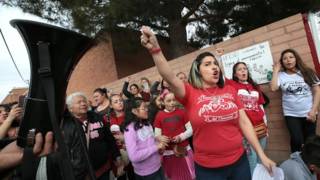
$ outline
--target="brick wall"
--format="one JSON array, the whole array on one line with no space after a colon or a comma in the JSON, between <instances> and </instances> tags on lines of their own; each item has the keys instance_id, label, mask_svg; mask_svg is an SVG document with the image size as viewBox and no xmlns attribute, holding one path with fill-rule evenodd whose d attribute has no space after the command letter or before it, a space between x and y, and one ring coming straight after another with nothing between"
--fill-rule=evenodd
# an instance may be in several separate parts
<instances>
[{"instance_id":1,"label":"brick wall","mask_svg":"<svg viewBox=\"0 0 320 180\"><path fill-rule=\"evenodd\" d=\"M83 57L82 57L71 75L68 86L67 90L67 94L69 94L78 91L84 92L89 98L95 88L107 83L118 79L113 50L111 38L107 38L110 40L107 42L102 42L88 50Z\"/></svg>"},{"instance_id":2,"label":"brick wall","mask_svg":"<svg viewBox=\"0 0 320 180\"><path fill-rule=\"evenodd\" d=\"M19 100L19 96L24 95L27 93L28 89L27 87L23 87L21 88L13 88L3 100L0 104L9 104L14 102L18 102Z\"/></svg>"},{"instance_id":3,"label":"brick wall","mask_svg":"<svg viewBox=\"0 0 320 180\"><path fill-rule=\"evenodd\" d=\"M136 73L154 66L153 62L149 53L145 49L145 48L140 45L140 41L139 36L140 38L141 33L140 31L136 31L125 29L118 29L120 30L111 32L112 43L114 51L115 59L116 66L119 78L125 77L134 73ZM170 47L170 43L168 38L162 37L158 37L159 42L166 57L173 58Z\"/></svg>"},{"instance_id":4,"label":"brick wall","mask_svg":"<svg viewBox=\"0 0 320 180\"><path fill-rule=\"evenodd\" d=\"M71 75L67 90L67 94L68 94L78 91L84 92L91 100L93 90L102 85L114 81L118 79L154 66L153 62L150 55L140 44L140 31L135 31L124 29L118 29L120 30L109 33L102 33L100 37L107 40L107 42L98 39L98 45L89 49L81 59ZM170 57L172 57L169 46L169 38L159 37L159 42L163 48L164 54ZM189 51L191 53L191 47Z\"/></svg>"},{"instance_id":5,"label":"brick wall","mask_svg":"<svg viewBox=\"0 0 320 180\"><path fill-rule=\"evenodd\" d=\"M187 73L194 58L200 53L204 51L209 51L214 52L215 48L224 48L226 53L252 45L266 41L269 41L274 61L279 59L281 51L287 48L293 48L298 51L305 63L310 67L314 68L310 50L307 39L301 13L287 18L259 28L228 40L194 52L178 58L169 62L170 65L174 72L182 71ZM283 119L281 103L281 92L271 92L267 84L262 85L262 89L270 98L270 104L266 111L268 117L269 137L266 151L269 156L276 161L280 162L288 158L289 153L289 136ZM159 79L159 75L155 67L148 69L132 75L133 81L137 81L140 77L145 76L153 81ZM117 92L120 92L125 78L105 85L104 86L112 89Z\"/></svg>"}]
</instances>

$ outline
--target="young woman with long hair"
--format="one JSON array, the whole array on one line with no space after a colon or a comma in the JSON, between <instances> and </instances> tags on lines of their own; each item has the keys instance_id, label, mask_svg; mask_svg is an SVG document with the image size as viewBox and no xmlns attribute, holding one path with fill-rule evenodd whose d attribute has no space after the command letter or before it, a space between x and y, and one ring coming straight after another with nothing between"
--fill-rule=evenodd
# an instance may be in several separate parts
<instances>
[{"instance_id":1,"label":"young woman with long hair","mask_svg":"<svg viewBox=\"0 0 320 180\"><path fill-rule=\"evenodd\" d=\"M110 100L110 112L107 118L109 119L110 125L110 130L116 140L118 147L120 151L121 157L124 163L125 169L125 174L119 177L116 178L119 180L126 180L128 176L128 180L135 180L134 175L133 168L129 161L128 156L128 154L125 148L125 145L123 133L121 130L121 127L124 122L125 117L124 106L124 102L120 94L111 94L109 98ZM116 168L117 167L113 166L113 172L116 177L117 175Z\"/></svg>"},{"instance_id":2,"label":"young woman with long hair","mask_svg":"<svg viewBox=\"0 0 320 180\"><path fill-rule=\"evenodd\" d=\"M97 113L101 115L106 115L108 112L110 107L110 103L109 99L107 95L107 89L105 88L96 88L94 91L93 95L93 99L96 106L94 110Z\"/></svg>"},{"instance_id":3,"label":"young woman with long hair","mask_svg":"<svg viewBox=\"0 0 320 180\"><path fill-rule=\"evenodd\" d=\"M246 63L242 62L237 62L233 67L232 80L225 80L235 88L240 99L244 106L244 109L254 128L257 136L259 140L260 144L263 149L266 147L267 135L266 117L264 111L263 104L265 103L262 91L256 83L252 79ZM260 161L253 147L245 140L244 142L248 157L251 172L251 174L259 161Z\"/></svg>"},{"instance_id":4,"label":"young woman with long hair","mask_svg":"<svg viewBox=\"0 0 320 180\"><path fill-rule=\"evenodd\" d=\"M316 120L320 98L319 80L315 72L304 64L299 54L294 49L286 49L281 54L280 60L274 64L272 79L270 85L272 91L276 91L280 88L282 92L282 106L285 119L291 140L291 152L300 151L307 137L315 134L316 126ZM282 67L283 71L280 71Z\"/></svg>"}]
</instances>

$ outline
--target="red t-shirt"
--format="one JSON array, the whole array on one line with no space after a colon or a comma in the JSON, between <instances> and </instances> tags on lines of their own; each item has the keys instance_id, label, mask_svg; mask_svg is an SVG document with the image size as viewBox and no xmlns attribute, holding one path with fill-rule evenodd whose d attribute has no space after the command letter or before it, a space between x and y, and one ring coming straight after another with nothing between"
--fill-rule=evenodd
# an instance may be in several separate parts
<instances>
[{"instance_id":1,"label":"red t-shirt","mask_svg":"<svg viewBox=\"0 0 320 180\"><path fill-rule=\"evenodd\" d=\"M175 109L175 110L171 112L159 111L156 116L154 123L154 127L157 128L161 129L162 135L172 138L178 135L186 130L185 125L188 121L185 115L185 111L180 109ZM180 143L177 145L186 147L188 144L188 142L189 141L185 140ZM174 144L170 144L171 145L165 149L169 150L172 150Z\"/></svg>"},{"instance_id":2,"label":"red t-shirt","mask_svg":"<svg viewBox=\"0 0 320 180\"><path fill-rule=\"evenodd\" d=\"M258 125L264 122L263 118L264 114L264 112L261 107L260 105L264 104L264 99L262 93L260 89L256 89L250 84L245 84L236 82L232 80L226 81L237 90L237 93L241 101L244 106L244 109L247 115L251 122L252 122L253 126Z\"/></svg>"},{"instance_id":3,"label":"red t-shirt","mask_svg":"<svg viewBox=\"0 0 320 180\"><path fill-rule=\"evenodd\" d=\"M123 115L119 117L113 116L111 116L110 121L110 126L115 125L119 125L120 126L124 120L125 116Z\"/></svg>"},{"instance_id":4,"label":"red t-shirt","mask_svg":"<svg viewBox=\"0 0 320 180\"><path fill-rule=\"evenodd\" d=\"M117 117L113 114L110 119L110 130L112 133L113 134L118 134L122 132L118 131L114 132L112 132L112 128L114 128L111 126L115 125L119 126L118 129L120 130L120 126L124 120L125 116L124 115ZM119 149L123 149L124 148L124 144L122 142L118 141L116 141L117 145Z\"/></svg>"},{"instance_id":5,"label":"red t-shirt","mask_svg":"<svg viewBox=\"0 0 320 180\"><path fill-rule=\"evenodd\" d=\"M230 85L226 85L222 88L217 87L204 89L196 89L188 83L185 86L185 97L181 99L177 98L185 107L187 113L187 117L190 121L193 129L194 161L202 166L210 168L216 168L226 166L232 164L238 160L244 152L242 141L243 137L239 125L239 111L237 110L244 108L238 97L234 88Z\"/></svg>"}]
</instances>

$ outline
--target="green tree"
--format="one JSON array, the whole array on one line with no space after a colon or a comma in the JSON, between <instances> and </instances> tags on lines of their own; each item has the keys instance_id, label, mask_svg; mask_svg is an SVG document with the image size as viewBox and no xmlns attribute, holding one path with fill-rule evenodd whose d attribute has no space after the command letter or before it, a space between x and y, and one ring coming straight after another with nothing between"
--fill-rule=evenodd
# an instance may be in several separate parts
<instances>
[{"instance_id":1,"label":"green tree","mask_svg":"<svg viewBox=\"0 0 320 180\"><path fill-rule=\"evenodd\" d=\"M299 12L303 12L319 8L319 0L218 0L58 0L3 0L1 3L6 5L20 7L25 11L59 23L65 26L70 26L88 35L93 36L98 32L102 30L112 31L118 27L125 27L131 29L138 30L143 24L151 27L159 34L170 38L170 42L172 53L175 57L185 54L188 50L189 46L197 47L218 42L225 36L234 36L266 24ZM190 29L194 29L194 33L187 38L187 25Z\"/></svg>"}]
</instances>

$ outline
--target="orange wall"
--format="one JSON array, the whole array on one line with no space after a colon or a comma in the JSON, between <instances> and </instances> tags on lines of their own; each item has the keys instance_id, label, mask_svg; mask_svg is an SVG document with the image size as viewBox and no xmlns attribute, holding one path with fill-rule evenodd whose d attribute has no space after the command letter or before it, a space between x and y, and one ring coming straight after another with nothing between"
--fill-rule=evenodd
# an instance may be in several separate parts
<instances>
[{"instance_id":1,"label":"orange wall","mask_svg":"<svg viewBox=\"0 0 320 180\"><path fill-rule=\"evenodd\" d=\"M119 29L119 30L111 33L111 37L113 42L113 46L115 57L115 61L119 79L120 78L125 77L134 73L136 73L154 66L152 59L147 50L140 45L140 39L141 31L133 31L125 29ZM159 38L160 43L166 56L173 57L170 54L170 49L168 48L169 40L165 38Z\"/></svg>"},{"instance_id":2,"label":"orange wall","mask_svg":"<svg viewBox=\"0 0 320 180\"><path fill-rule=\"evenodd\" d=\"M140 45L140 32L123 29L119 29L118 31L102 35L108 42L104 42L100 41L97 46L95 46L88 50L81 59L71 75L66 93L68 94L78 91L84 92L91 100L93 90L102 85L114 81L118 79L154 66L152 59L147 50ZM165 54L170 57L170 49L168 48L169 42L167 38L158 38Z\"/></svg>"},{"instance_id":3,"label":"orange wall","mask_svg":"<svg viewBox=\"0 0 320 180\"><path fill-rule=\"evenodd\" d=\"M67 90L67 94L69 94L78 91L84 92L88 97L90 97L94 89L100 86L107 83L118 79L117 72L115 64L114 55L110 37L108 42L100 43L96 46L95 46L88 50L85 54L80 60L78 64L71 75L68 86Z\"/></svg>"},{"instance_id":4,"label":"orange wall","mask_svg":"<svg viewBox=\"0 0 320 180\"><path fill-rule=\"evenodd\" d=\"M301 13L259 28L228 40L214 45L204 49L199 50L173 60L169 62L170 65L174 72L180 72L178 71L188 72L194 58L200 53L204 51L209 51L214 52L215 48L224 48L226 53L252 45L266 41L270 41L269 42L274 60L279 60L281 51L287 48L293 48L298 51L305 63L311 67L314 68L310 50L307 39ZM289 153L289 136L283 119L281 103L281 92L271 92L267 84L264 85L262 85L262 89L269 97L271 101L268 108L266 110L268 119L269 137L266 152L270 157L278 162L288 158ZM159 75L156 69L154 67L132 75L133 81L137 81L140 77L145 76L153 81L159 79ZM120 92L125 78L104 85L104 86L112 89L116 92ZM132 62L134 65L136 62Z\"/></svg>"}]
</instances>

